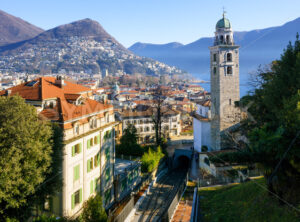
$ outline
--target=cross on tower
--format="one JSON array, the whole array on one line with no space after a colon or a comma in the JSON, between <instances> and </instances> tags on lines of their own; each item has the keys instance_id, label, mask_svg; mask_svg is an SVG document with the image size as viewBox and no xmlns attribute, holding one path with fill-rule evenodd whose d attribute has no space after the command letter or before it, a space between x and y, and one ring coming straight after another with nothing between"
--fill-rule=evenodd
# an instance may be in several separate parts
<instances>
[{"instance_id":1,"label":"cross on tower","mask_svg":"<svg viewBox=\"0 0 300 222\"><path fill-rule=\"evenodd\" d=\"M223 17L225 17L225 14L228 12L225 11L225 7L223 7Z\"/></svg>"}]
</instances>

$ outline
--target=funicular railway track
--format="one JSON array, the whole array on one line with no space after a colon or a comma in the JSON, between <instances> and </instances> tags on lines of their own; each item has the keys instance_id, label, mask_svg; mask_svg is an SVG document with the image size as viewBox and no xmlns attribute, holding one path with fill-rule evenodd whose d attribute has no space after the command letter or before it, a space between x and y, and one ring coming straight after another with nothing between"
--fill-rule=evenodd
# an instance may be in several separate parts
<instances>
[{"instance_id":1,"label":"funicular railway track","mask_svg":"<svg viewBox=\"0 0 300 222\"><path fill-rule=\"evenodd\" d=\"M134 221L142 222L159 221L165 211L171 203L178 189L184 180L186 174L186 170L175 170L165 175L158 181L156 183L150 190L149 194L147 194L144 200L140 206L137 212L138 217L136 217Z\"/></svg>"}]
</instances>

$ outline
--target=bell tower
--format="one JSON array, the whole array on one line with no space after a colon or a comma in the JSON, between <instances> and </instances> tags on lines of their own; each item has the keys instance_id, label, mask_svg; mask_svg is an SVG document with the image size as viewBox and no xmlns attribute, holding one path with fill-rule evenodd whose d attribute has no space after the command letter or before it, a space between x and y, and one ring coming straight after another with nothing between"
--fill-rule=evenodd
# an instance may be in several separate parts
<instances>
[{"instance_id":1,"label":"bell tower","mask_svg":"<svg viewBox=\"0 0 300 222\"><path fill-rule=\"evenodd\" d=\"M223 14L223 18L217 21L214 41L214 45L210 47L210 65L211 87L211 150L218 150L222 149L221 132L240 121L240 113L239 109L235 107L235 101L240 101L239 82L239 46L234 43L232 27L229 20L225 16L225 11Z\"/></svg>"}]
</instances>

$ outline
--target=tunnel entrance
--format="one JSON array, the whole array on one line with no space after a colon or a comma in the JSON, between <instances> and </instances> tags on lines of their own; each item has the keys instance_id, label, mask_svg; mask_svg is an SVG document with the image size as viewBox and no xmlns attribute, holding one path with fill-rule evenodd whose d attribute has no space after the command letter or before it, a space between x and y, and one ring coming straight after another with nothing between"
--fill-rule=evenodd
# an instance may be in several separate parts
<instances>
[{"instance_id":1,"label":"tunnel entrance","mask_svg":"<svg viewBox=\"0 0 300 222\"><path fill-rule=\"evenodd\" d=\"M186 156L182 155L178 157L177 156L176 164L176 168L179 169L183 169L187 170L190 166L190 159Z\"/></svg>"}]
</instances>

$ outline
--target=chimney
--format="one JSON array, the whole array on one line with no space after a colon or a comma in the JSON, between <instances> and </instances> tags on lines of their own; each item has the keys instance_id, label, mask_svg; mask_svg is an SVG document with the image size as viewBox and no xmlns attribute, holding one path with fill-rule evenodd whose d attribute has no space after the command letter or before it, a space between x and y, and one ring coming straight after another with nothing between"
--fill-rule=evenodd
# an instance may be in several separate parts
<instances>
[{"instance_id":1,"label":"chimney","mask_svg":"<svg viewBox=\"0 0 300 222\"><path fill-rule=\"evenodd\" d=\"M57 76L56 77L55 84L61 88L63 88L64 84L65 84L64 81L64 77L59 75Z\"/></svg>"}]
</instances>

